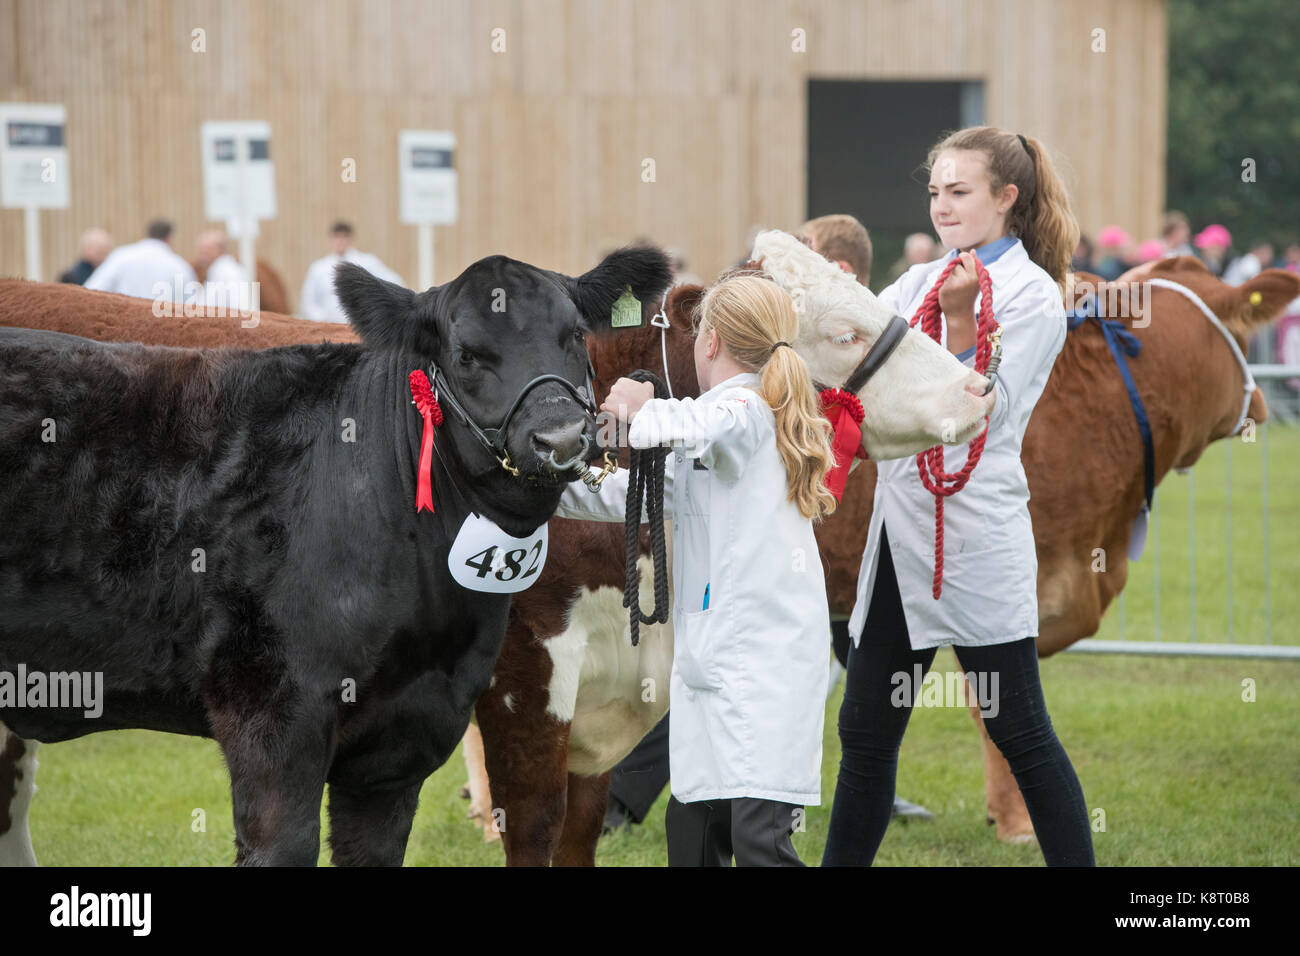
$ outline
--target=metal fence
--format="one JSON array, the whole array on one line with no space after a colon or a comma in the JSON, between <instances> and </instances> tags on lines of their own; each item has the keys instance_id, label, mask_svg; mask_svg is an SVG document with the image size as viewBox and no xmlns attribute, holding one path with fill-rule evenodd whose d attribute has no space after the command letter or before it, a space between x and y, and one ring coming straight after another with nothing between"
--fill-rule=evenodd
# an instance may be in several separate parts
<instances>
[{"instance_id":1,"label":"metal fence","mask_svg":"<svg viewBox=\"0 0 1300 956\"><path fill-rule=\"evenodd\" d=\"M1259 425L1253 434L1212 443L1193 470L1182 476L1170 473L1157 489L1144 556L1129 565L1128 584L1106 613L1097 637L1079 641L1070 648L1078 652L1248 657L1300 660L1300 365L1262 364L1250 367L1269 405L1269 422Z\"/></svg>"}]
</instances>

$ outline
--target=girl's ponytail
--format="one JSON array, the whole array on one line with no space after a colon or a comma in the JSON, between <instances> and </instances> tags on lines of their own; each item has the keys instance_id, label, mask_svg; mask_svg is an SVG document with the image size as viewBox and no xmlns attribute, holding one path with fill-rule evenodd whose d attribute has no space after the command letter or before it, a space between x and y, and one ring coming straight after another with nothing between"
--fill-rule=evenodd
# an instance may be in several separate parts
<instances>
[{"instance_id":1,"label":"girl's ponytail","mask_svg":"<svg viewBox=\"0 0 1300 956\"><path fill-rule=\"evenodd\" d=\"M821 412L806 364L792 347L777 346L761 371L760 394L773 410L776 424L778 450L786 467L788 497L806 518L819 518L833 513L837 501L824 484L825 476L835 465L828 424Z\"/></svg>"},{"instance_id":2,"label":"girl's ponytail","mask_svg":"<svg viewBox=\"0 0 1300 956\"><path fill-rule=\"evenodd\" d=\"M1070 206L1068 194L1044 146L1033 137L1021 137L1025 142L1025 147L1034 164L1036 187L1027 207L1016 222L1029 257L1050 275L1062 289L1063 295L1068 292L1066 285L1072 257L1079 241L1080 229ZM1012 214L1020 208L1019 201Z\"/></svg>"},{"instance_id":3,"label":"girl's ponytail","mask_svg":"<svg viewBox=\"0 0 1300 956\"><path fill-rule=\"evenodd\" d=\"M743 366L760 374L760 393L773 412L776 426L777 448L786 468L788 498L806 518L817 519L833 512L837 501L824 485L825 476L834 466L829 423L822 414L806 363L789 344L798 333L798 322L790 296L771 280L754 276L740 276L723 280L709 290L698 306L697 334L714 328L734 358Z\"/></svg>"}]
</instances>

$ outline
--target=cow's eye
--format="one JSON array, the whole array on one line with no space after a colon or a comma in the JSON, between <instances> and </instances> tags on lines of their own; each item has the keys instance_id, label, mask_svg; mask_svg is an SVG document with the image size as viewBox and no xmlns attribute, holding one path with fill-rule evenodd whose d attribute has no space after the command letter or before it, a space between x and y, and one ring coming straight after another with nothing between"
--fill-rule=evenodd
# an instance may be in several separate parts
<instances>
[{"instance_id":1,"label":"cow's eye","mask_svg":"<svg viewBox=\"0 0 1300 956\"><path fill-rule=\"evenodd\" d=\"M830 340L835 344L843 345L846 344L852 344L857 338L855 331L849 331L839 335L833 336Z\"/></svg>"},{"instance_id":2,"label":"cow's eye","mask_svg":"<svg viewBox=\"0 0 1300 956\"><path fill-rule=\"evenodd\" d=\"M474 365L477 361L477 357L474 353L467 350L461 349L458 356L458 363L462 366L468 367Z\"/></svg>"}]
</instances>

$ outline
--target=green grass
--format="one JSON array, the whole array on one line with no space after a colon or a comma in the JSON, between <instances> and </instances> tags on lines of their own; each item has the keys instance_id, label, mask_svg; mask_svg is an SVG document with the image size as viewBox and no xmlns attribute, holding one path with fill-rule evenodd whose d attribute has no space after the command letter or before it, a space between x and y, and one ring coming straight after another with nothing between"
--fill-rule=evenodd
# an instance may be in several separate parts
<instances>
[{"instance_id":1,"label":"green grass","mask_svg":"<svg viewBox=\"0 0 1300 956\"><path fill-rule=\"evenodd\" d=\"M1093 834L1099 863L1106 865L1300 865L1300 738L1300 665L1288 662L1086 656L1065 654L1043 662L1044 685L1054 724L1078 770L1089 808L1105 810L1107 831ZM209 741L145 732L111 732L43 748L31 826L39 860L46 865L227 865L234 859L228 782L219 750ZM985 822L982 765L977 734L966 710L931 708L914 713L900 759L899 793L937 813L935 823L892 824L877 861L885 865L1042 865L1038 848L1000 845ZM460 752L426 782L407 854L407 865L501 865L500 845L485 845L464 818L465 804L457 795L465 776ZM665 865L663 818L665 794L642 827L601 841L599 865ZM809 809L806 833L796 834L795 845L804 861L816 862L822 851L839 755L835 726L839 693L827 707L822 806ZM1241 701L1241 681L1248 676L1257 682L1257 702ZM207 832L192 832L193 809L205 809ZM944 650L935 661L940 670L954 669L952 654Z\"/></svg>"},{"instance_id":2,"label":"green grass","mask_svg":"<svg viewBox=\"0 0 1300 956\"><path fill-rule=\"evenodd\" d=\"M1066 653L1043 663L1043 681L1054 724L1078 770L1089 807L1106 811L1106 830L1093 835L1099 863L1110 865L1300 865L1300 662L1083 656ZM1144 559L1132 565L1123 603L1110 608L1099 637L1265 643L1283 644L1300 644L1300 429L1272 426L1256 443L1220 441L1208 449L1191 479L1171 474L1157 491L1158 518ZM114 732L43 748L31 826L39 860L46 865L227 865L234 857L228 781L220 754L213 742L144 732ZM937 813L935 823L892 824L877 861L889 865L1042 865L1038 848L1000 845L984 822L983 774L978 737L965 709L919 709L912 718L900 760L899 793ZM485 845L464 818L465 804L457 795L465 776L460 752L426 782L407 854L409 865L501 865L500 845ZM664 795L643 827L601 841L600 865L663 865L666 861L663 827ZM838 693L827 708L822 807L812 808L795 844L805 862L820 859L840 755L835 733ZM1156 634L1154 585L1157 539L1160 565L1160 630ZM1263 456L1268 455L1269 518L1263 519ZM1241 701L1243 679L1255 680L1258 700ZM206 832L191 829L196 807L206 812ZM954 668L950 651L935 660L941 670ZM1233 556L1228 575L1229 502ZM1230 465L1233 484L1230 502L1224 472ZM1189 507L1194 507L1194 534L1189 539Z\"/></svg>"}]
</instances>

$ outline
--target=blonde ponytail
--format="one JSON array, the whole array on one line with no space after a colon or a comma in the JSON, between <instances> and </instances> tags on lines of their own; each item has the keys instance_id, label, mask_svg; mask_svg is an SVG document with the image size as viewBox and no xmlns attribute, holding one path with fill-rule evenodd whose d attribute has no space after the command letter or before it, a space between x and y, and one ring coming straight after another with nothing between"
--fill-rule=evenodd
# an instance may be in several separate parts
<instances>
[{"instance_id":1,"label":"blonde ponytail","mask_svg":"<svg viewBox=\"0 0 1300 956\"><path fill-rule=\"evenodd\" d=\"M825 476L834 466L829 423L822 414L806 363L788 344L797 334L798 322L790 296L771 280L754 276L740 276L721 281L707 292L696 309L698 334L714 329L738 364L760 374L760 394L773 411L776 426L777 448L787 472L787 497L806 518L818 519L833 512L837 501L824 485Z\"/></svg>"}]
</instances>

